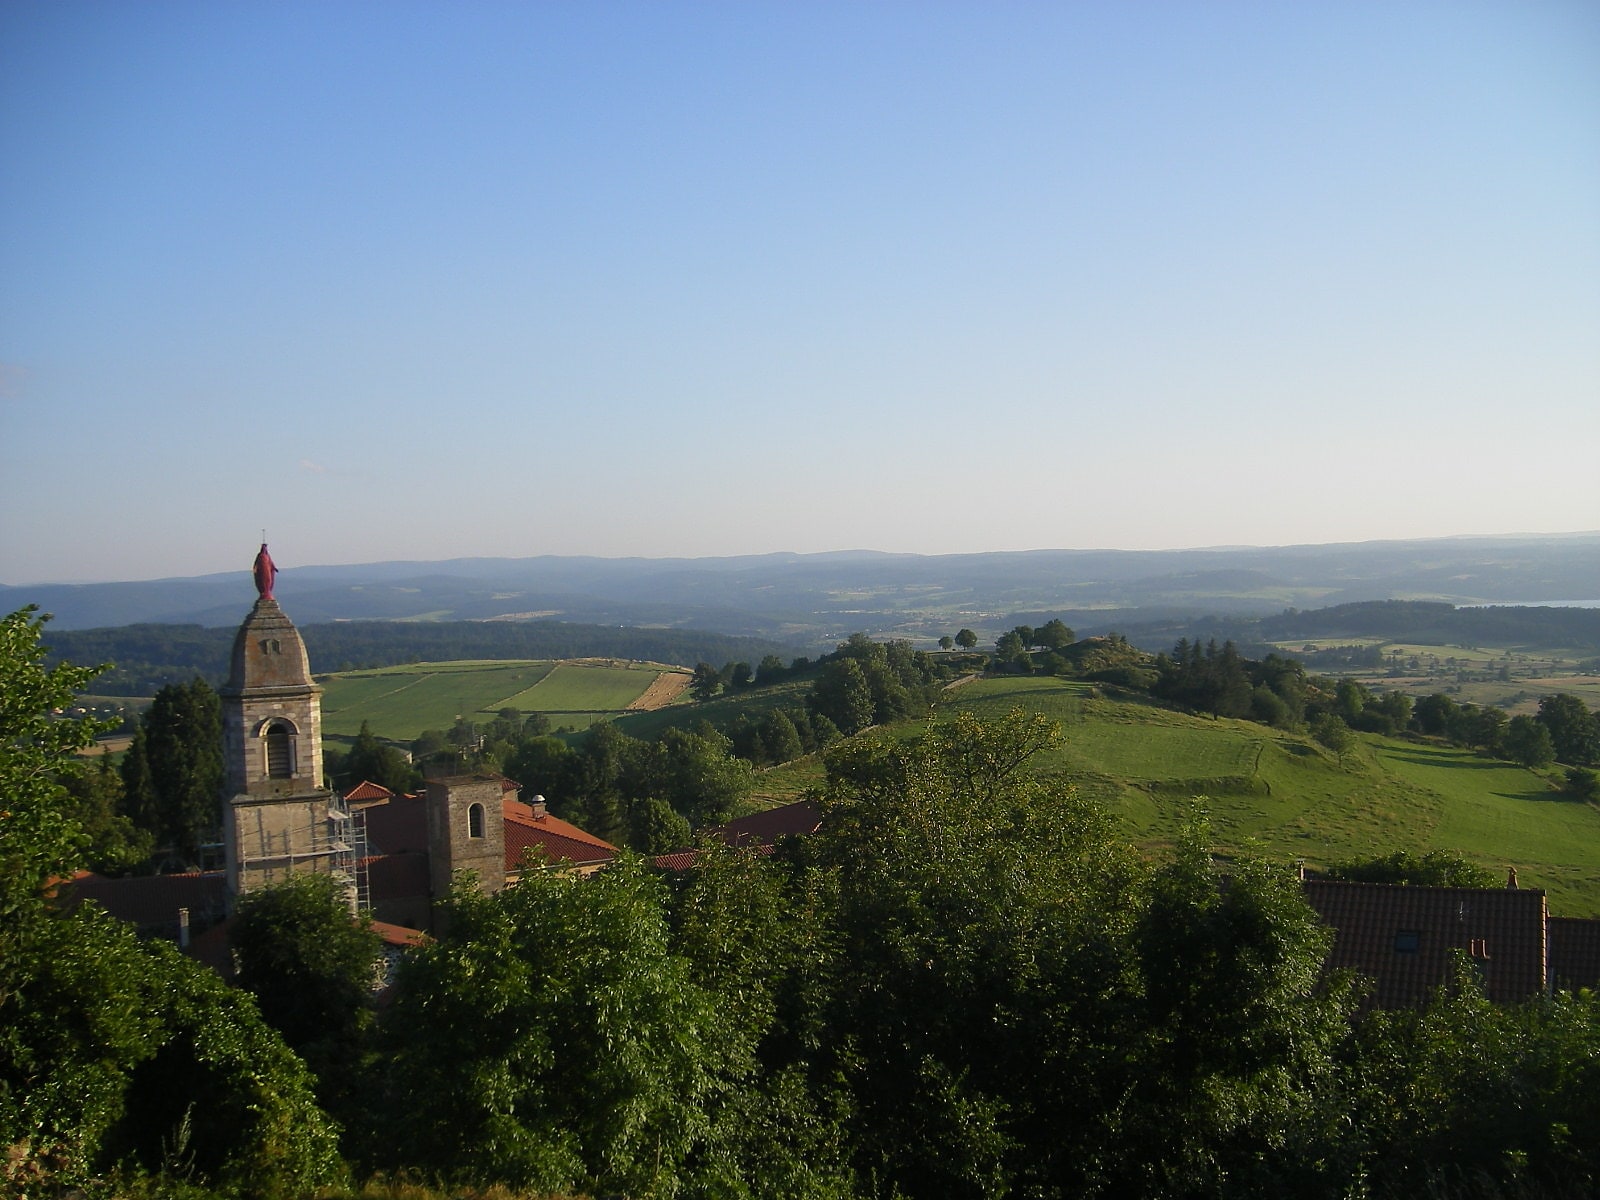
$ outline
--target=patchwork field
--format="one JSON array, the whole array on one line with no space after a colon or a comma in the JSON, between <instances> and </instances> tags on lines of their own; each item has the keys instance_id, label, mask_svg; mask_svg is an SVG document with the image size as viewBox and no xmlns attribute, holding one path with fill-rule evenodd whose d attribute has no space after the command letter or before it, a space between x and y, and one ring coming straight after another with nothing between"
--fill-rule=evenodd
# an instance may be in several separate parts
<instances>
[{"instance_id":1,"label":"patchwork field","mask_svg":"<svg viewBox=\"0 0 1600 1200\"><path fill-rule=\"evenodd\" d=\"M547 714L555 727L585 728L595 720L621 713L652 690L662 676L682 674L681 669L651 664L604 661L517 661L428 663L344 673L323 677L323 734L334 739L354 738L364 720L383 738L411 740L427 729L446 730L458 719L481 723L493 719L503 707Z\"/></svg>"}]
</instances>

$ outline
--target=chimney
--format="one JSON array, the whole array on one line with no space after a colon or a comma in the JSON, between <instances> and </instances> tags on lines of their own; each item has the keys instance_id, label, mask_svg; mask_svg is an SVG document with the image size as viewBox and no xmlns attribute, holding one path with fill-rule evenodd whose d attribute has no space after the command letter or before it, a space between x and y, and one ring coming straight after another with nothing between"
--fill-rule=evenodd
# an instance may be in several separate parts
<instances>
[{"instance_id":1,"label":"chimney","mask_svg":"<svg viewBox=\"0 0 1600 1200\"><path fill-rule=\"evenodd\" d=\"M1510 867L1506 887L1509 889L1519 889L1516 867Z\"/></svg>"},{"instance_id":2,"label":"chimney","mask_svg":"<svg viewBox=\"0 0 1600 1200\"><path fill-rule=\"evenodd\" d=\"M190 915L188 907L180 907L178 911L178 944L180 948L186 950L190 944Z\"/></svg>"},{"instance_id":3,"label":"chimney","mask_svg":"<svg viewBox=\"0 0 1600 1200\"><path fill-rule=\"evenodd\" d=\"M537 820L545 818L547 814L546 801L544 795L534 795L531 800L529 806L532 812L533 818Z\"/></svg>"}]
</instances>

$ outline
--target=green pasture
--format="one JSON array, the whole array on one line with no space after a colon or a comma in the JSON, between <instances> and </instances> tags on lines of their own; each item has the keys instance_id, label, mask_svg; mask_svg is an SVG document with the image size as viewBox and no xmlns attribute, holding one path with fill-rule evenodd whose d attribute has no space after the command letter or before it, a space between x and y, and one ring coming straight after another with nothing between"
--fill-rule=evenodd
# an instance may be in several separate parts
<instances>
[{"instance_id":1,"label":"green pasture","mask_svg":"<svg viewBox=\"0 0 1600 1200\"><path fill-rule=\"evenodd\" d=\"M552 671L553 663L536 661L460 662L420 664L343 673L323 678L323 734L330 737L354 737L364 720L381 737L398 740L411 740L427 729L449 729L459 717L473 722L491 718L510 698L527 690Z\"/></svg>"},{"instance_id":2,"label":"green pasture","mask_svg":"<svg viewBox=\"0 0 1600 1200\"><path fill-rule=\"evenodd\" d=\"M480 723L492 720L503 707L547 714L555 727L585 728L597 720L615 716L637 699L666 668L654 664L580 661L483 661L464 660L337 673L323 678L323 733L331 739L354 738L365 720L380 737L401 741L413 739L426 729L447 730L459 718Z\"/></svg>"},{"instance_id":3,"label":"green pasture","mask_svg":"<svg viewBox=\"0 0 1600 1200\"><path fill-rule=\"evenodd\" d=\"M1247 722L1193 716L1126 699L1096 698L1085 685L1037 678L983 680L960 690L958 704L982 716L995 717L1019 705L1061 722L1066 744L1038 766L1062 774L1109 808L1131 837L1149 847L1169 843L1187 820L1203 808L1217 849L1225 853L1249 850L1284 861L1303 859L1315 867L1350 858L1386 855L1398 849L1450 849L1499 872L1515 865L1522 886L1545 888L1557 915L1600 915L1600 808L1565 801L1543 775L1457 749L1365 736L1341 759L1306 738Z\"/></svg>"},{"instance_id":4,"label":"green pasture","mask_svg":"<svg viewBox=\"0 0 1600 1200\"><path fill-rule=\"evenodd\" d=\"M503 701L503 705L530 712L536 711L554 715L571 713L597 714L619 712L638 699L661 672L661 668L641 664L630 666L606 665L581 662L557 663L545 677L530 687Z\"/></svg>"}]
</instances>

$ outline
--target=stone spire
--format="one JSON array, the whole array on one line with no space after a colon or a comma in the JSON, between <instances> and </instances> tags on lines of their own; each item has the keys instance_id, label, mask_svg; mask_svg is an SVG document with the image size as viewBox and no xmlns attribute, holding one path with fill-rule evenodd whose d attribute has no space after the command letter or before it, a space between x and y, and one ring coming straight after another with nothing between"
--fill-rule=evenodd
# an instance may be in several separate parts
<instances>
[{"instance_id":1,"label":"stone spire","mask_svg":"<svg viewBox=\"0 0 1600 1200\"><path fill-rule=\"evenodd\" d=\"M271 594L277 570L263 542L251 570L259 597L234 637L228 684L222 690L225 767L229 797L224 828L230 888L235 894L282 880L300 871L341 872L347 814L325 786L322 771L320 689L313 681L306 648L299 632Z\"/></svg>"}]
</instances>

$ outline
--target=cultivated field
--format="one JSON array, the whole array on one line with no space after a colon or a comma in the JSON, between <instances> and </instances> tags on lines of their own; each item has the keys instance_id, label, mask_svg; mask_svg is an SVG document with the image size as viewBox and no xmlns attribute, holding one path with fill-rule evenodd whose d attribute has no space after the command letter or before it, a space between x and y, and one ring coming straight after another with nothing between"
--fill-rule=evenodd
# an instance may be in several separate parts
<instances>
[{"instance_id":1,"label":"cultivated field","mask_svg":"<svg viewBox=\"0 0 1600 1200\"><path fill-rule=\"evenodd\" d=\"M325 736L336 739L354 738L364 720L383 738L410 741L426 729L447 730L459 719L480 723L492 720L502 708L513 707L523 713L544 712L555 727L583 728L601 718L620 714L653 690L660 697L659 677L682 675L681 668L604 659L567 662L519 661L425 663L323 676L323 727Z\"/></svg>"}]
</instances>

